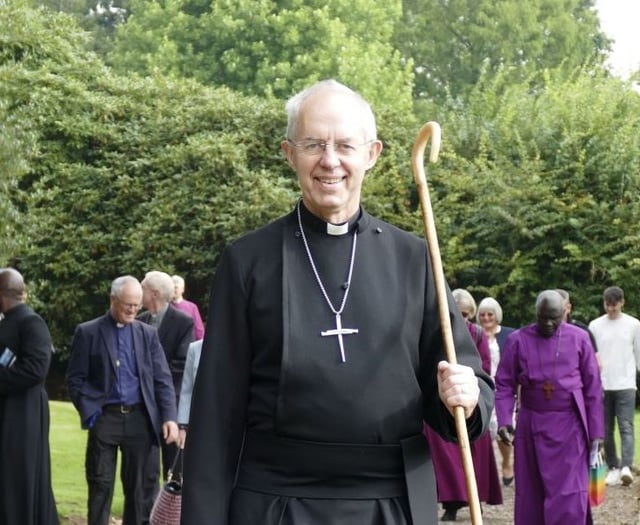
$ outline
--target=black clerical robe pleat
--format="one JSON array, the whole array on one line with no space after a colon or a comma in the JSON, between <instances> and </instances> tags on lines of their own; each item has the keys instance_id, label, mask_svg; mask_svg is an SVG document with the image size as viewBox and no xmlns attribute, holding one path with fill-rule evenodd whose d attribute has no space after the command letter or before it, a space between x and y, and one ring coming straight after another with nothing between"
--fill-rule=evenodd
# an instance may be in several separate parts
<instances>
[{"instance_id":1,"label":"black clerical robe pleat","mask_svg":"<svg viewBox=\"0 0 640 525\"><path fill-rule=\"evenodd\" d=\"M385 490L391 497L369 498L368 493L349 486L349 476L332 469L323 481L317 471L307 477L296 465L283 465L283 481L294 471L298 487L306 485L310 492L286 493L265 481L260 487L250 473L262 473L269 481L278 476L275 468L255 469L253 449L242 452L243 444L253 447L260 435L281 445L281 439L314 444L323 460L323 446L397 447L402 462L401 442L421 434L423 419L445 438L455 439L453 420L437 397L436 363L444 358L433 283L424 240L371 217L364 210L345 236L327 236L325 224L303 210L303 222L311 253L328 296L335 309L339 309L344 295L354 231L357 231L357 246L349 292L341 318L343 327L358 329L358 333L343 336L345 363L341 358L337 336L321 336L321 332L336 328L336 319L321 291L305 251L295 212L231 244L222 256L212 288L209 320L193 398L185 458L185 478L182 524L227 523L231 525L309 523L402 525L412 523L403 477L401 491ZM473 366L481 382L481 399L478 410L469 423L471 437L477 436L487 424L493 401L491 382L483 372L476 349L460 316L452 317L459 362ZM427 451L425 458L431 481L423 488L430 518L435 523L437 507L432 470ZM388 467L383 451L376 476L394 478L393 467ZM347 496L340 498L340 482ZM453 299L449 296L450 310L455 311Z\"/></svg>"},{"instance_id":2,"label":"black clerical robe pleat","mask_svg":"<svg viewBox=\"0 0 640 525\"><path fill-rule=\"evenodd\" d=\"M10 309L0 323L0 353L6 348L12 349L18 358L11 368L0 368L0 523L4 525L58 525L58 518L51 483L51 468L49 442L50 417L48 399L44 385L51 359L52 345L48 329L44 321L27 306L22 304Z\"/></svg>"}]
</instances>

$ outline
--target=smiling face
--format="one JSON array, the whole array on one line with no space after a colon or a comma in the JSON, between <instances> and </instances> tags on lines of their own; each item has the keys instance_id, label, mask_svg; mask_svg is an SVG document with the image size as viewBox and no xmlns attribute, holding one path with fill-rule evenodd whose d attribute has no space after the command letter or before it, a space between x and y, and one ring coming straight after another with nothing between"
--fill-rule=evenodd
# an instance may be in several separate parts
<instances>
[{"instance_id":1,"label":"smiling face","mask_svg":"<svg viewBox=\"0 0 640 525\"><path fill-rule=\"evenodd\" d=\"M382 143L366 136L364 122L364 105L352 95L327 88L311 95L303 102L299 112L295 137L289 137L295 144L304 141L318 141L329 145L315 155L310 155L286 140L282 142L282 148L291 167L297 174L305 206L314 214L329 222L337 224L345 222L357 212L360 202L361 187L366 171L374 166L382 148ZM348 154L343 151L336 151L333 144L347 144L355 147L354 151Z\"/></svg>"},{"instance_id":2,"label":"smiling face","mask_svg":"<svg viewBox=\"0 0 640 525\"><path fill-rule=\"evenodd\" d=\"M496 329L498 323L495 314L492 310L488 309L482 309L477 313L478 320L481 325L486 331L491 332Z\"/></svg>"}]
</instances>

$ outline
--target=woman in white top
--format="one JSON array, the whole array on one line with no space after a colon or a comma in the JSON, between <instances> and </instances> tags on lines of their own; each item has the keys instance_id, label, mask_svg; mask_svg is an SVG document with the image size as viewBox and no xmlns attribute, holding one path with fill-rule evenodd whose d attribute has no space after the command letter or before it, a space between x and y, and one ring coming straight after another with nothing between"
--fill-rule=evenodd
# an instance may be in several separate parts
<instances>
[{"instance_id":1,"label":"woman in white top","mask_svg":"<svg viewBox=\"0 0 640 525\"><path fill-rule=\"evenodd\" d=\"M488 339L491 362L491 370L490 375L494 379L500 358L500 352L504 345L508 335L514 331L514 328L506 327L501 325L503 314L502 309L497 300L491 297L486 297L479 303L477 318L479 323L482 327ZM513 482L514 476L512 447L497 438L497 421L494 409L490 426L491 431L493 438L497 441L499 450L502 458L501 464L502 470L502 481L505 486L509 486Z\"/></svg>"}]
</instances>

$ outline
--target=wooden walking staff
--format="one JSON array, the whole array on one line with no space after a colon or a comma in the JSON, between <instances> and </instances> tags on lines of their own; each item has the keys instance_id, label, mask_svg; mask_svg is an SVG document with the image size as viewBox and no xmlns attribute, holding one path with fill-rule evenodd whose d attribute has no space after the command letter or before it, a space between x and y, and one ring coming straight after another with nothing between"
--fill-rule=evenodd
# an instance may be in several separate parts
<instances>
[{"instance_id":1,"label":"wooden walking staff","mask_svg":"<svg viewBox=\"0 0 640 525\"><path fill-rule=\"evenodd\" d=\"M431 138L429 161L433 163L437 161L441 140L441 132L439 124L435 122L428 122L420 129L412 151L412 168L417 187L421 207L426 239L433 271L442 335L447 359L452 365L457 363L450 320L445 281L434 218L424 168L424 149ZM466 484L468 501L472 525L482 525L481 511L465 418L463 406L456 406L454 410L455 425L461 454Z\"/></svg>"}]
</instances>

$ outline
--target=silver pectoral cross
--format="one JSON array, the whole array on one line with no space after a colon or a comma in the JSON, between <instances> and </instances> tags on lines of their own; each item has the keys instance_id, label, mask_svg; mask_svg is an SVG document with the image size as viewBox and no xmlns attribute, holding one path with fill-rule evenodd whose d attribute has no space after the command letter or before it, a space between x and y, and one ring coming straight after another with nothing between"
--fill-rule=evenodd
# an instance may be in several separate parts
<instances>
[{"instance_id":1,"label":"silver pectoral cross","mask_svg":"<svg viewBox=\"0 0 640 525\"><path fill-rule=\"evenodd\" d=\"M340 313L335 315L336 323L336 328L324 331L321 331L321 336L337 336L340 350L341 357L342 363L346 362L345 355L344 346L343 335L347 335L354 334L358 333L358 329L348 328L343 328L342 326Z\"/></svg>"}]
</instances>

